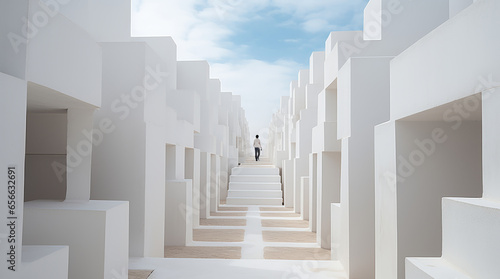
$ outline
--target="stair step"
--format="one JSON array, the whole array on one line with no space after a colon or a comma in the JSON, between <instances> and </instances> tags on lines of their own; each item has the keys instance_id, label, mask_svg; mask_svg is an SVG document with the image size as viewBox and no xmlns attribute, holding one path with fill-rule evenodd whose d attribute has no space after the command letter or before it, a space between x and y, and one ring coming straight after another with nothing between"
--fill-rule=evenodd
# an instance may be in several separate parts
<instances>
[{"instance_id":1,"label":"stair step","mask_svg":"<svg viewBox=\"0 0 500 279\"><path fill-rule=\"evenodd\" d=\"M415 258L406 258L405 267L405 279L430 279L439 278L462 279L473 279L461 271L455 266L454 266L442 258Z\"/></svg>"},{"instance_id":2,"label":"stair step","mask_svg":"<svg viewBox=\"0 0 500 279\"><path fill-rule=\"evenodd\" d=\"M475 278L499 278L491 276L500 274L500 266L499 262L500 256L500 202L493 201L481 198L443 198L442 206L443 208L443 258L453 265L458 266L466 273Z\"/></svg>"},{"instance_id":3,"label":"stair step","mask_svg":"<svg viewBox=\"0 0 500 279\"><path fill-rule=\"evenodd\" d=\"M281 190L281 183L271 183L251 182L230 182L229 185L229 190Z\"/></svg>"},{"instance_id":4,"label":"stair step","mask_svg":"<svg viewBox=\"0 0 500 279\"><path fill-rule=\"evenodd\" d=\"M246 197L273 198L281 198L282 196L282 191L280 190L229 190L228 193L228 197L242 197L242 198Z\"/></svg>"},{"instance_id":5,"label":"stair step","mask_svg":"<svg viewBox=\"0 0 500 279\"><path fill-rule=\"evenodd\" d=\"M234 175L279 175L279 168L271 167L235 167L237 168L233 168L231 174Z\"/></svg>"},{"instance_id":6,"label":"stair step","mask_svg":"<svg viewBox=\"0 0 500 279\"><path fill-rule=\"evenodd\" d=\"M271 182L280 183L282 178L278 175L231 175L230 178L230 182Z\"/></svg>"},{"instance_id":7,"label":"stair step","mask_svg":"<svg viewBox=\"0 0 500 279\"><path fill-rule=\"evenodd\" d=\"M247 198L231 197L227 197L226 204L229 205L282 205L282 199L280 198Z\"/></svg>"}]
</instances>

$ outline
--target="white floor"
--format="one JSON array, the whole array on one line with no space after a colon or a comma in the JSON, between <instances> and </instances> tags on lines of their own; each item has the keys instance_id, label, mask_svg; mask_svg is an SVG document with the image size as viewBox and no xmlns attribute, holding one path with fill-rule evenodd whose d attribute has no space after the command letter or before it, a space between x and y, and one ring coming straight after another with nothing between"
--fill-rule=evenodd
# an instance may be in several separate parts
<instances>
[{"instance_id":1,"label":"white floor","mask_svg":"<svg viewBox=\"0 0 500 279\"><path fill-rule=\"evenodd\" d=\"M245 205L249 208L245 216L211 216L210 219L247 219L247 225L243 227L235 226L216 227L202 226L206 229L212 228L217 229L245 229L245 237L243 242L208 242L190 241L187 246L242 246L242 259L235 260L221 259L191 259L169 258L130 258L129 269L155 270L148 279L181 279L185 278L194 279L198 278L203 279L215 278L220 279L324 279L343 279L347 278L340 263L336 261L308 260L299 261L295 260L265 260L263 253L264 247L268 246L275 247L298 247L321 248L317 243L278 243L264 242L262 236L263 229L261 223L262 219L274 219L270 217L261 217L260 205ZM266 228L266 230L275 230L308 231L307 228ZM301 217L279 217L283 220L301 220ZM287 213L282 211L266 211L266 213ZM235 207L230 205L223 205L220 207Z\"/></svg>"},{"instance_id":2,"label":"white floor","mask_svg":"<svg viewBox=\"0 0 500 279\"><path fill-rule=\"evenodd\" d=\"M321 279L325 278L334 279L342 279L347 278L344 274L341 266L338 262L330 261L300 261L278 260L254 260L250 259L234 260L200 259L174 259L152 258L131 258L129 269L142 269L155 270L148 279L198 279L196 278L205 279L213 278L222 279Z\"/></svg>"},{"instance_id":3,"label":"white floor","mask_svg":"<svg viewBox=\"0 0 500 279\"><path fill-rule=\"evenodd\" d=\"M268 218L260 216L259 206L248 206L248 211L246 217L209 217L215 219L219 218L228 219L235 218L247 218L247 227L224 227L234 229L245 229L245 242L204 242L192 241L188 246L242 246L242 259L235 260L215 259L186 259L164 258L130 258L129 269L136 269L155 270L148 279L186 278L249 279L320 279L324 278L335 279L342 279L347 278L339 262L333 261L307 260L303 261L289 260L263 260L263 250L264 246L283 247L303 247L320 248L317 243L265 243L262 238L262 231L261 220ZM284 230L307 231L307 228L266 228L266 230ZM301 220L297 217L284 218L280 219ZM279 211L275 213L284 213ZM222 227L213 227L219 229Z\"/></svg>"},{"instance_id":4,"label":"white floor","mask_svg":"<svg viewBox=\"0 0 500 279\"><path fill-rule=\"evenodd\" d=\"M208 226L197 227L197 228L212 229L245 229L245 237L243 242L212 242L190 241L186 246L215 246L222 247L226 246L233 247L242 247L242 259L264 259L263 251L265 247L292 247L315 248L321 248L319 244L315 243L304 243L282 242L264 242L262 238L262 233L263 229L261 224L261 220L266 219L276 219L276 217L261 217L259 213L262 213L259 208L263 205L244 205L249 208L245 216L212 216L208 219L246 219L247 223L246 226L226 226L222 227ZM266 227L265 231L309 231L308 228L293 228L271 227ZM278 217L282 220L303 220L299 217ZM267 211L264 213L285 213L288 211ZM235 206L226 206L230 208ZM272 206L263 206L266 207L274 207ZM223 211L226 212L233 212L231 211Z\"/></svg>"}]
</instances>

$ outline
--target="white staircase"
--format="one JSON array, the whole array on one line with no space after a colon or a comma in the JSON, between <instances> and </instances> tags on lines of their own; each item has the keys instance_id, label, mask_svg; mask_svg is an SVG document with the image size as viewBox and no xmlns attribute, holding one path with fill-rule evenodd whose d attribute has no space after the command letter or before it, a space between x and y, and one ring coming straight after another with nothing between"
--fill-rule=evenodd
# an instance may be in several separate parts
<instances>
[{"instance_id":1,"label":"white staircase","mask_svg":"<svg viewBox=\"0 0 500 279\"><path fill-rule=\"evenodd\" d=\"M446 278L455 279L474 278L489 279L500 278L500 202L479 198L443 198L443 255L439 258L406 258L406 279L437 278Z\"/></svg>"},{"instance_id":2,"label":"white staircase","mask_svg":"<svg viewBox=\"0 0 500 279\"><path fill-rule=\"evenodd\" d=\"M238 167L232 169L230 178L228 194L226 202L227 205L282 205L282 200L281 179L279 171L280 169L268 164L259 164L259 162L253 163L246 163Z\"/></svg>"}]
</instances>

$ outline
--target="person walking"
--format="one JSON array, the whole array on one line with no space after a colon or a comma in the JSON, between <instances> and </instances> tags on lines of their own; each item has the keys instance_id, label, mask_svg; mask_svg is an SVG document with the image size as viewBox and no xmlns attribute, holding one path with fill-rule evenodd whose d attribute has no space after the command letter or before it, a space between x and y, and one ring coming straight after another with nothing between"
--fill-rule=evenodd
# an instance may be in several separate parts
<instances>
[{"instance_id":1,"label":"person walking","mask_svg":"<svg viewBox=\"0 0 500 279\"><path fill-rule=\"evenodd\" d=\"M256 161L259 161L260 153L260 152L262 149L261 143L259 137L259 135L256 135L256 139L255 137L253 145L255 149L255 157Z\"/></svg>"}]
</instances>

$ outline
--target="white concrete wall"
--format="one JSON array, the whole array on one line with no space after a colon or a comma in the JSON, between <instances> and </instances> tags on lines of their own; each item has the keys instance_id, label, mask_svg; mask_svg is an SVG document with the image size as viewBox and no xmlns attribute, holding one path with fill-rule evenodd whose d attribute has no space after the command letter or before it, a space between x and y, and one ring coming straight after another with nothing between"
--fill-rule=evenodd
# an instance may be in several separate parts
<instances>
[{"instance_id":1,"label":"white concrete wall","mask_svg":"<svg viewBox=\"0 0 500 279\"><path fill-rule=\"evenodd\" d=\"M341 177L342 155L338 152L321 152L317 154L317 200L316 204L317 226L317 241L321 246L322 248L329 249L331 248L331 203L338 203L341 199Z\"/></svg>"},{"instance_id":2,"label":"white concrete wall","mask_svg":"<svg viewBox=\"0 0 500 279\"><path fill-rule=\"evenodd\" d=\"M66 176L67 184L66 195L65 200L72 201L80 201L85 202L90 200L92 151L92 143L93 139L89 139L88 135L92 129L93 123L93 118L94 108L76 108L70 107L67 111L67 150L69 154L66 156L67 172Z\"/></svg>"},{"instance_id":3,"label":"white concrete wall","mask_svg":"<svg viewBox=\"0 0 500 279\"><path fill-rule=\"evenodd\" d=\"M283 163L282 177L283 181L284 195L284 206L290 208L294 207L294 185L293 178L294 180L293 173L294 165L294 161L290 160L284 160Z\"/></svg>"},{"instance_id":4,"label":"white concrete wall","mask_svg":"<svg viewBox=\"0 0 500 279\"><path fill-rule=\"evenodd\" d=\"M23 259L22 268L15 273L7 274L5 278L22 279L26 278L57 279L68 279L69 250L69 246L37 246L23 245Z\"/></svg>"},{"instance_id":5,"label":"white concrete wall","mask_svg":"<svg viewBox=\"0 0 500 279\"><path fill-rule=\"evenodd\" d=\"M395 203L392 187L397 186L397 209L380 206L380 211L387 211L381 216L388 216L376 227L383 228L377 240L380 244L381 255L377 265L377 278L403 278L404 271L403 255L397 253L408 253L412 248L419 257L425 254L440 256L441 242L441 212L439 196L481 196L481 184L484 184L484 196L488 192L487 185L497 185L487 169L494 153L482 149L483 179L481 175L480 124L468 121L480 119L480 98L474 94L497 86L498 72L494 68L496 55L492 55L498 40L487 36L489 26L494 26L498 19L494 14L499 10L499 4L495 1L478 1L471 5L471 1L450 1L450 13L451 19L420 40L392 61L391 70L391 119L416 118L420 121L437 121L434 129L441 128L433 135L439 140L445 136L446 141L438 144L435 139L436 151L430 156L424 156L425 163L421 165L422 148L406 151L413 152L413 163L399 159L399 153L395 153L390 166L392 174L397 174L400 178L396 181L396 175L391 176L392 182L380 182L380 202L391 204ZM423 210L410 210L411 206L415 207L415 196L425 196L425 219L426 225L416 231L414 224L407 224L405 215L411 217ZM433 139L429 126L425 135L421 127L413 127L397 133L395 137L404 137L409 134L421 132L420 138ZM419 194L411 193L412 201L401 200L412 190L399 185L415 179L423 180L413 190L423 192ZM393 137L394 128L387 130L381 128L380 133L381 142L388 137ZM493 136L484 134L489 132L483 129L483 147L492 146L487 143ZM432 183L425 182L432 179L441 183L430 190L425 187ZM396 233L398 238L398 244L386 244ZM394 151L396 143L399 148L406 146L398 139L390 149ZM449 152L445 159L437 156L438 152ZM495 131L496 127L483 123L483 127L489 127L489 131ZM424 145L423 149L432 147L432 141ZM408 125L404 122L398 122L396 128L399 132L399 125ZM399 263L397 269L394 264L396 256ZM387 162L386 158L380 157L378 161ZM420 232L420 236L412 236L411 233ZM432 167L440 171L436 175ZM407 236L401 237L403 230ZM485 30L478 33L472 30ZM397 226L394 218L397 213ZM426 230L424 239L422 230ZM478 61L489 61L482 64ZM451 250L458 248L449 246ZM456 259L462 256L452 256ZM429 123L419 125L433 125Z\"/></svg>"},{"instance_id":6,"label":"white concrete wall","mask_svg":"<svg viewBox=\"0 0 500 279\"><path fill-rule=\"evenodd\" d=\"M353 41L339 44L339 50L351 56L390 56L400 54L417 41L447 20L449 17L449 0L424 0L420 1L404 0L371 0L366 7L364 13L364 23L363 32L354 34ZM363 42L363 38L368 40Z\"/></svg>"},{"instance_id":7,"label":"white concrete wall","mask_svg":"<svg viewBox=\"0 0 500 279\"><path fill-rule=\"evenodd\" d=\"M16 241L18 244L14 249L17 256L17 263L19 264L22 258L23 226L22 218L23 214L24 188L25 141L26 123L27 83L26 82L11 76L0 73L0 97L4 100L10 100L7 102L0 102L0 128L4 131L8 131L9 137L2 137L2 144L0 148L0 165L7 175L8 167L15 166L16 170L15 182L17 186L15 190L16 194L14 201L17 204L14 217L18 217L19 219L16 225ZM0 242L0 252L5 255L10 251L10 246L7 241ZM7 236L11 235L9 226L0 226L0 234ZM8 204L7 195L3 194L0 200L0 206L6 209ZM0 264L1 275L3 276L7 270L7 261L1 261ZM11 217L7 210L3 210L0 214L3 222L7 223L7 217Z\"/></svg>"},{"instance_id":8,"label":"white concrete wall","mask_svg":"<svg viewBox=\"0 0 500 279\"><path fill-rule=\"evenodd\" d=\"M342 137L342 155L341 166L342 170L341 189L342 230L339 257L350 277L373 277L375 272L375 245L374 240L375 230L374 226L375 218L373 213L375 208L374 177L373 173L374 165L374 139L373 130L376 125L389 120L389 63L392 57L382 57L380 58L351 58L339 72L338 85L338 107L344 108L344 114L339 113L338 118L340 122L349 122L339 126L338 137Z\"/></svg>"},{"instance_id":9,"label":"white concrete wall","mask_svg":"<svg viewBox=\"0 0 500 279\"><path fill-rule=\"evenodd\" d=\"M28 36L31 37L35 34L31 32L24 31L23 27L24 23L22 20L23 17L28 17L28 0L22 0L18 1L2 1L0 4L0 48L2 51L0 54L0 72L4 73L24 80L26 71L26 53Z\"/></svg>"},{"instance_id":10,"label":"white concrete wall","mask_svg":"<svg viewBox=\"0 0 500 279\"><path fill-rule=\"evenodd\" d=\"M53 168L53 162L57 162L62 167L66 166L67 142L67 112L28 112L26 122L26 142L25 183L24 187L25 191L25 201L29 201L38 199L59 200L64 200L66 196L66 170L58 175Z\"/></svg>"},{"instance_id":11,"label":"white concrete wall","mask_svg":"<svg viewBox=\"0 0 500 279\"><path fill-rule=\"evenodd\" d=\"M53 5L47 5L52 10L58 11L62 14L83 28L98 42L125 42L130 40L131 12L131 5L129 1L111 0L106 1L92 0L69 1L63 0L57 0L58 5L52 4L55 1L42 0Z\"/></svg>"},{"instance_id":12,"label":"white concrete wall","mask_svg":"<svg viewBox=\"0 0 500 279\"><path fill-rule=\"evenodd\" d=\"M200 194L200 218L207 219L210 215L210 190L212 171L211 162L212 162L210 153L205 152L201 152L200 167L200 185L201 189Z\"/></svg>"},{"instance_id":13,"label":"white concrete wall","mask_svg":"<svg viewBox=\"0 0 500 279\"><path fill-rule=\"evenodd\" d=\"M229 171L228 164L228 159L225 157L221 157L220 162L220 171L219 178L220 182L219 197L219 201L225 201L227 197L228 193L229 179L229 174L228 169Z\"/></svg>"},{"instance_id":14,"label":"white concrete wall","mask_svg":"<svg viewBox=\"0 0 500 279\"><path fill-rule=\"evenodd\" d=\"M310 191L309 188L310 186L309 177L301 177L301 199L302 197L300 213L301 211L301 218L304 220L309 220L310 213L309 212L310 204L309 206L310 201L310 197L309 195Z\"/></svg>"},{"instance_id":15,"label":"white concrete wall","mask_svg":"<svg viewBox=\"0 0 500 279\"><path fill-rule=\"evenodd\" d=\"M201 155L199 149L186 148L185 173L185 179L192 179L192 193L193 191L192 201L193 227L198 227L200 223L200 194L201 196L200 169L201 165L200 158Z\"/></svg>"},{"instance_id":16,"label":"white concrete wall","mask_svg":"<svg viewBox=\"0 0 500 279\"><path fill-rule=\"evenodd\" d=\"M449 7L449 12L450 18L451 18L459 13L466 8L478 0L450 0Z\"/></svg>"},{"instance_id":17,"label":"white concrete wall","mask_svg":"<svg viewBox=\"0 0 500 279\"><path fill-rule=\"evenodd\" d=\"M309 155L309 184L310 182L309 189L309 218L308 216L309 222L309 229L313 232L317 232L317 206L318 200L317 196L318 176L318 158L317 154L314 153Z\"/></svg>"},{"instance_id":18,"label":"white concrete wall","mask_svg":"<svg viewBox=\"0 0 500 279\"><path fill-rule=\"evenodd\" d=\"M213 154L211 154L211 160L210 167L211 165L210 184L210 188L208 192L207 193L209 196L210 205L209 206L209 212L216 212L219 204L220 202L219 193L220 195L220 172L221 168L220 160L221 160L220 156Z\"/></svg>"},{"instance_id":19,"label":"white concrete wall","mask_svg":"<svg viewBox=\"0 0 500 279\"><path fill-rule=\"evenodd\" d=\"M483 197L489 199L497 201L500 200L500 187L498 186L499 176L498 171L500 167L500 161L498 156L499 152L498 146L499 142L498 141L499 135L498 128L499 118L500 97L498 87L484 92L482 95L482 122L483 126L482 131L483 146L482 153L483 159L482 163L483 169L483 184L484 190Z\"/></svg>"},{"instance_id":20,"label":"white concrete wall","mask_svg":"<svg viewBox=\"0 0 500 279\"><path fill-rule=\"evenodd\" d=\"M65 203L30 201L31 211L41 216L25 219L31 244L41 244L49 238L66 241L59 233L66 233L71 252L69 271L73 277L109 278L117 274L126 274L127 255L137 256L163 257L165 236L165 200L176 198L164 192L166 179L190 179L198 193L188 193L183 207L185 223L190 224L191 210L199 206L201 155L195 144L203 149L209 160L216 160L204 170L209 174L206 209L215 211L220 199L220 181L224 179L229 164L237 164L239 153L245 154L248 144L248 124L239 98L229 93L220 93L220 80L209 78L209 67L207 61L176 63L176 44L169 38L130 38L130 4L125 1L100 1L94 0L72 1L31 1L6 1L0 5L0 45L3 51L0 55L0 82L6 103L4 119L15 122L0 121L2 128L15 134L8 150L2 150L2 162L7 166L16 165L19 176L16 181L21 189L17 196L19 220L16 233L20 245L15 248L17 255L21 258L24 169L26 153L28 199L66 199ZM81 213L84 226L95 211L101 212L96 229L72 226L68 216ZM64 249L51 256L48 248L40 248L38 253L46 253L46 257L37 260L25 274L32 273L44 262L49 266L56 257L63 263ZM89 261L81 260L93 246L81 247L81 237L76 230L95 241L101 250ZM128 210L116 210L108 205L114 202L88 201L92 199L130 200L130 225L128 221ZM59 216L63 229L53 234L49 227L32 229L38 225L57 226L49 222L38 224L35 220ZM54 269L52 276L57 279L68 267L63 264L60 269ZM180 233L189 241L192 226ZM24 16L29 21L27 34L23 34ZM13 33L21 33L16 43L11 42ZM199 224L199 212L194 210L195 225ZM51 163L58 163L59 170L54 170ZM54 183L54 174L63 180ZM94 272L83 276L85 268ZM50 216L39 206L51 210ZM93 112L100 107L99 111L93 120ZM10 75L25 79L18 81ZM7 248L0 243L1 252ZM27 110L31 118L26 122ZM25 138L28 142L25 153Z\"/></svg>"},{"instance_id":21,"label":"white concrete wall","mask_svg":"<svg viewBox=\"0 0 500 279\"><path fill-rule=\"evenodd\" d=\"M177 145L173 145L167 144L166 149L166 167L165 165L166 179L169 180L180 180L185 178L185 162L186 156L185 152L186 152L184 147Z\"/></svg>"},{"instance_id":22,"label":"white concrete wall","mask_svg":"<svg viewBox=\"0 0 500 279\"><path fill-rule=\"evenodd\" d=\"M308 166L309 160L308 156L303 158L297 158L292 161L294 161L293 166L293 188L294 194L293 192L294 208L296 213L301 213L302 203L301 205L302 200L301 193L301 177L309 175L308 174L309 167Z\"/></svg>"},{"instance_id":23,"label":"white concrete wall","mask_svg":"<svg viewBox=\"0 0 500 279\"><path fill-rule=\"evenodd\" d=\"M397 251L398 265L391 264L392 268L398 268L398 278L404 278L404 257L441 256L442 230L441 198L446 197L481 197L482 191L481 121L464 122L460 128L455 130L444 122L424 121L413 122L397 121L396 126L396 153L398 182L397 187L397 224L391 224L397 226ZM384 222L385 227L389 227L390 222Z\"/></svg>"},{"instance_id":24,"label":"white concrete wall","mask_svg":"<svg viewBox=\"0 0 500 279\"><path fill-rule=\"evenodd\" d=\"M85 102L96 107L101 105L102 58L101 49L94 39L82 28L60 14L56 14L54 17L50 17L47 24L40 28L35 36L28 41L27 53L26 78L30 81L63 93L69 96ZM30 0L30 11L27 18L33 18L38 12L47 14L36 0ZM46 70L49 64L50 70Z\"/></svg>"},{"instance_id":25,"label":"white concrete wall","mask_svg":"<svg viewBox=\"0 0 500 279\"><path fill-rule=\"evenodd\" d=\"M99 130L101 123L111 123L104 133L102 143L94 147L92 170L92 185L91 198L96 199L113 199L130 201L130 256L163 256L164 220L163 214L164 210L165 156L165 132L160 125L153 123L145 123L145 110L146 105L140 93L145 77L149 76L151 84L158 84L146 93L158 102L157 97L160 91L166 92L166 85L162 84L161 76L157 76L158 80L154 80L154 74L158 65L160 72L165 68L164 64L156 62L148 63L144 54L152 50L143 43L103 43L103 92L102 107L96 115L93 128ZM161 114L162 107L151 106L151 109ZM123 152L127 150L132 152Z\"/></svg>"},{"instance_id":26,"label":"white concrete wall","mask_svg":"<svg viewBox=\"0 0 500 279\"><path fill-rule=\"evenodd\" d=\"M193 229L192 210L193 206L192 201L193 194L192 187L192 180L170 180L166 182L165 201L166 199L165 206L165 246L183 246L192 241L193 233Z\"/></svg>"},{"instance_id":27,"label":"white concrete wall","mask_svg":"<svg viewBox=\"0 0 500 279\"><path fill-rule=\"evenodd\" d=\"M69 245L69 278L112 278L115 271L122 275L123 270L128 270L128 202L112 201L92 201L85 203L38 201L26 202L24 218L25 222L24 243L28 245Z\"/></svg>"},{"instance_id":28,"label":"white concrete wall","mask_svg":"<svg viewBox=\"0 0 500 279\"><path fill-rule=\"evenodd\" d=\"M397 180L396 175L397 171L396 162L396 127L395 122L386 122L375 127L375 165L374 169L375 173L375 250L376 278L397 278L397 268L394 268L398 260L397 251Z\"/></svg>"},{"instance_id":29,"label":"white concrete wall","mask_svg":"<svg viewBox=\"0 0 500 279\"><path fill-rule=\"evenodd\" d=\"M496 52L500 43L498 36L488 36L494 31L500 20L497 16L500 6L498 1L486 0L477 2L451 19L409 48L402 54L393 60L391 67L391 119L397 119L474 94L493 86L499 86L494 82L500 80L500 74L496 69L500 59Z\"/></svg>"}]
</instances>

